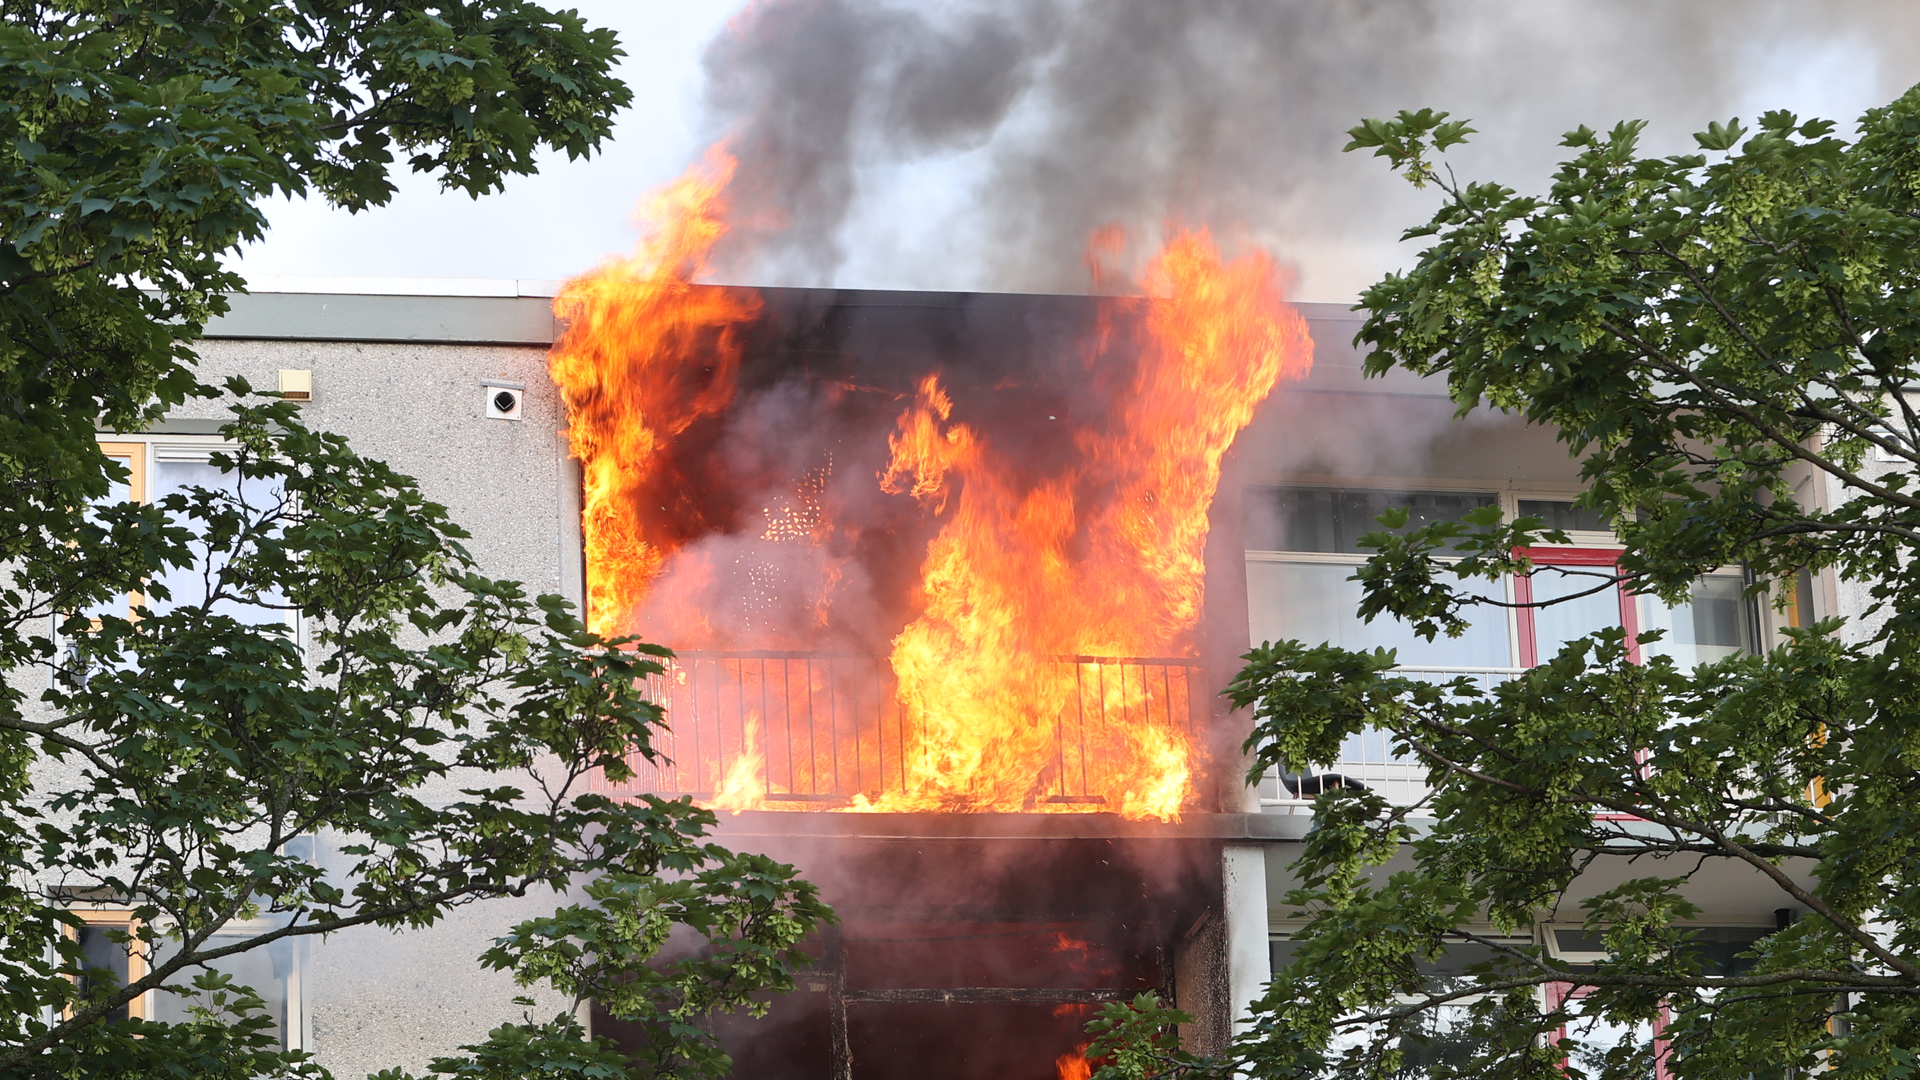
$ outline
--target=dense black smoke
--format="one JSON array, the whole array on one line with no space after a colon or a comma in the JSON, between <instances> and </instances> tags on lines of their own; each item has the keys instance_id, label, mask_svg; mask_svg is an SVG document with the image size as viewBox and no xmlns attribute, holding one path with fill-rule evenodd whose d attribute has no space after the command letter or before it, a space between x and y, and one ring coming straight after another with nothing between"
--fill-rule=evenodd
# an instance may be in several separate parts
<instances>
[{"instance_id":1,"label":"dense black smoke","mask_svg":"<svg viewBox=\"0 0 1920 1080\"><path fill-rule=\"evenodd\" d=\"M1427 105L1473 119L1483 133L1453 157L1464 173L1527 188L1545 184L1559 133L1583 123L1602 128L1627 117L1653 120L1649 148L1680 152L1708 120L1781 106L1848 119L1920 78L1920 10L1884 2L1789 3L1784 0L1615 0L1611 2L1468 0L962 0L939 6L860 0L774 0L748 7L712 46L706 59L712 131L734 136L748 221L721 255L723 277L751 283L1079 292L1088 284L1081 253L1093 228L1117 221L1142 245L1154 244L1166 220L1208 225L1225 238L1261 244L1302 266L1302 298L1340 300L1406 257L1394 247L1400 229L1425 217L1432 203L1373 160L1339 152L1358 119Z\"/></svg>"}]
</instances>

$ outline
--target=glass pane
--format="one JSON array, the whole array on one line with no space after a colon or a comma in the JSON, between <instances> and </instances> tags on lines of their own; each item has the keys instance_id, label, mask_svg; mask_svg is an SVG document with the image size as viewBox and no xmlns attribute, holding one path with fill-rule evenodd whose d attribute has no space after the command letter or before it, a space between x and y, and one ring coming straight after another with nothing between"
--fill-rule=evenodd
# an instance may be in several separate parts
<instances>
[{"instance_id":1,"label":"glass pane","mask_svg":"<svg viewBox=\"0 0 1920 1080\"><path fill-rule=\"evenodd\" d=\"M1566 1027L1566 1036L1573 1044L1568 1063L1582 1070L1589 1076L1599 1076L1609 1064L1626 1066L1618 1075L1656 1079L1652 1024L1642 1022L1630 1024L1617 1023L1583 1011L1581 999L1570 1003L1570 1011L1575 1014Z\"/></svg>"},{"instance_id":2,"label":"glass pane","mask_svg":"<svg viewBox=\"0 0 1920 1080\"><path fill-rule=\"evenodd\" d=\"M112 930L126 931L124 926L89 925L78 930L78 941L84 955L84 966L87 973L81 980L81 993L88 994L100 987L115 988L123 986L129 981L130 961L127 944L112 939ZM129 1017L129 1008L123 1004L108 1015L111 1020L121 1020Z\"/></svg>"},{"instance_id":3,"label":"glass pane","mask_svg":"<svg viewBox=\"0 0 1920 1080\"><path fill-rule=\"evenodd\" d=\"M1396 649L1399 662L1406 665L1466 668L1506 667L1512 664L1504 609L1493 607L1469 609L1472 626L1461 638L1438 637L1430 643L1416 636L1408 625L1385 614L1368 624L1356 614L1362 595L1361 582L1348 580L1356 570L1353 565L1248 561L1249 626L1253 642L1295 639L1311 644L1326 642L1354 651L1379 647ZM1498 582L1474 581L1459 583L1460 588L1492 599L1505 596Z\"/></svg>"},{"instance_id":4,"label":"glass pane","mask_svg":"<svg viewBox=\"0 0 1920 1080\"><path fill-rule=\"evenodd\" d=\"M1409 529L1437 521L1455 521L1475 508L1495 502L1493 493L1393 491L1351 489L1256 488L1245 493L1245 542L1248 550L1347 553L1364 553L1357 543L1361 536L1381 529L1376 517L1390 509L1403 508L1410 510Z\"/></svg>"},{"instance_id":5,"label":"glass pane","mask_svg":"<svg viewBox=\"0 0 1920 1080\"><path fill-rule=\"evenodd\" d=\"M1707 575L1695 582L1690 600L1671 607L1653 596L1637 597L1637 611L1641 630L1665 630L1664 639L1643 647L1646 656L1667 655L1683 670L1745 652L1749 639L1748 606L1741 577L1734 574Z\"/></svg>"},{"instance_id":6,"label":"glass pane","mask_svg":"<svg viewBox=\"0 0 1920 1080\"><path fill-rule=\"evenodd\" d=\"M266 1016L274 1022L274 1033L284 1048L289 1024L289 987L293 976L294 943L282 940L262 947L224 957L206 965L210 969L230 976L236 987L245 986L264 1001ZM167 989L155 993L154 1019L172 1024L195 1020L195 1009L219 1009L210 997L193 988L192 981L200 972L197 968L182 972L175 984L180 990ZM205 948L218 948L237 943L243 938L235 935L215 935L206 942Z\"/></svg>"},{"instance_id":7,"label":"glass pane","mask_svg":"<svg viewBox=\"0 0 1920 1080\"><path fill-rule=\"evenodd\" d=\"M1612 585L1583 596L1612 572L1611 567L1567 567L1568 572L1537 568L1530 578L1534 603L1557 600L1561 602L1532 609L1537 661L1543 663L1553 658L1567 642L1582 638L1599 630L1620 625L1619 589Z\"/></svg>"},{"instance_id":8,"label":"glass pane","mask_svg":"<svg viewBox=\"0 0 1920 1080\"><path fill-rule=\"evenodd\" d=\"M123 595L85 608L78 613L89 619L97 620L105 616L127 618L130 613L130 600ZM132 495L128 481L116 479L110 482L109 493L98 505L110 505L128 502ZM130 469L131 459L124 455L107 455L109 459Z\"/></svg>"},{"instance_id":9,"label":"glass pane","mask_svg":"<svg viewBox=\"0 0 1920 1080\"><path fill-rule=\"evenodd\" d=\"M1596 510L1577 506L1571 501L1521 499L1517 507L1519 516L1541 518L1546 528L1572 531L1611 532L1609 522Z\"/></svg>"},{"instance_id":10,"label":"glass pane","mask_svg":"<svg viewBox=\"0 0 1920 1080\"><path fill-rule=\"evenodd\" d=\"M1757 942L1772 932L1772 928L1754 927L1704 927L1693 930L1685 950L1697 957L1705 974L1735 976L1745 974L1754 964L1757 958L1741 955L1751 950Z\"/></svg>"},{"instance_id":11,"label":"glass pane","mask_svg":"<svg viewBox=\"0 0 1920 1080\"><path fill-rule=\"evenodd\" d=\"M279 484L257 479L243 481L235 472L224 472L207 461L157 461L150 484L154 500L195 487L242 494L253 508L270 508L279 498ZM177 606L191 606L206 603L210 568L204 561L205 550L194 544L199 557L191 567L175 567L155 576L155 581L166 586L171 598L165 601L149 598L149 606L158 614ZM254 623L284 623L289 617L282 611L261 607L224 597L214 603L211 612ZM174 522L192 530L196 537L204 535L204 523L190 518ZM269 603L282 603L278 594L262 597Z\"/></svg>"},{"instance_id":12,"label":"glass pane","mask_svg":"<svg viewBox=\"0 0 1920 1080\"><path fill-rule=\"evenodd\" d=\"M1406 1029L1396 1044L1403 1054L1402 1069L1392 1075L1398 1080L1414 1080L1432 1075L1441 1066L1456 1068L1466 1063L1484 1047L1470 1033L1470 1007L1465 1001L1428 1010ZM1452 946L1435 962L1420 964L1424 987L1432 991L1450 990L1458 986L1458 974L1468 966L1491 959L1495 951L1488 946L1463 943ZM1336 1053L1365 1045L1380 1030L1376 1027L1337 1035L1330 1048ZM1293 960L1298 944L1287 940L1270 941L1270 964L1275 971Z\"/></svg>"},{"instance_id":13,"label":"glass pane","mask_svg":"<svg viewBox=\"0 0 1920 1080\"><path fill-rule=\"evenodd\" d=\"M1459 1070L1485 1048L1472 1032L1470 1008L1459 1005L1447 1005L1430 1010L1421 1015L1409 1031L1401 1037L1398 1045L1402 1053L1402 1069L1395 1074L1396 1080L1421 1080L1439 1073L1442 1069Z\"/></svg>"}]
</instances>

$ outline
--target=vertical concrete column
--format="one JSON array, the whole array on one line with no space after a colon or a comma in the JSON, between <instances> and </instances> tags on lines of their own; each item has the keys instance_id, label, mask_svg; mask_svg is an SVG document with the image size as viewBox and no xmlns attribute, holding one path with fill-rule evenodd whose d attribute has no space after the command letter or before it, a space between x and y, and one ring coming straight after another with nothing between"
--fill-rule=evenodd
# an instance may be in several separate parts
<instances>
[{"instance_id":1,"label":"vertical concrete column","mask_svg":"<svg viewBox=\"0 0 1920 1080\"><path fill-rule=\"evenodd\" d=\"M1265 852L1260 844L1227 844L1223 850L1223 905L1225 917L1225 961L1233 1030L1236 1035L1246 1028L1251 1003L1261 996L1271 978L1270 965Z\"/></svg>"}]
</instances>

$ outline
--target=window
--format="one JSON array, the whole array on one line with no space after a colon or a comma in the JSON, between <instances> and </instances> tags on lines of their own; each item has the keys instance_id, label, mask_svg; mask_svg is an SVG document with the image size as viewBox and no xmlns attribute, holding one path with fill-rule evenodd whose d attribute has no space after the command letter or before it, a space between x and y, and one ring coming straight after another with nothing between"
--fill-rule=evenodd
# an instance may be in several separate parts
<instances>
[{"instance_id":1,"label":"window","mask_svg":"<svg viewBox=\"0 0 1920 1080\"><path fill-rule=\"evenodd\" d=\"M1746 583L1742 574L1735 572L1720 572L1704 576L1694 583L1690 600L1672 608L1653 596L1637 597L1639 630L1666 630L1663 640L1640 647L1648 655L1668 655L1684 669L1755 650L1754 629L1756 621L1753 601L1745 595Z\"/></svg>"},{"instance_id":2,"label":"window","mask_svg":"<svg viewBox=\"0 0 1920 1080\"><path fill-rule=\"evenodd\" d=\"M1570 983L1554 983L1547 986L1546 1001L1550 1009L1566 1004L1575 1019L1555 1033L1554 1039L1570 1039L1573 1045L1569 1061L1593 1074L1598 1072L1604 1058L1625 1046L1637 1064L1637 1072L1649 1080L1668 1080L1668 1042L1662 1037L1668 1021L1664 1008L1654 1022L1629 1025L1612 1022L1597 1015L1585 1016L1579 1005L1590 989ZM1690 928L1684 950L1699 958L1701 973L1709 975L1740 975L1751 968L1754 960L1743 954L1774 928L1751 926L1710 926ZM1554 929L1547 931L1550 954L1577 967L1595 964L1608 957L1602 933L1585 929Z\"/></svg>"},{"instance_id":3,"label":"window","mask_svg":"<svg viewBox=\"0 0 1920 1080\"><path fill-rule=\"evenodd\" d=\"M80 945L83 956L83 973L77 981L83 998L102 986L121 987L146 976L148 970L144 956L129 939L137 926L129 910L97 907L73 911L84 923L78 929L69 928L68 934ZM113 1021L147 1017L146 1004L152 994L145 994L114 1010L109 1019Z\"/></svg>"},{"instance_id":4,"label":"window","mask_svg":"<svg viewBox=\"0 0 1920 1080\"><path fill-rule=\"evenodd\" d=\"M1517 517L1532 517L1541 519L1545 529L1555 529L1571 533L1591 533L1611 535L1611 526L1597 510L1577 506L1571 501L1521 498L1516 501Z\"/></svg>"},{"instance_id":5,"label":"window","mask_svg":"<svg viewBox=\"0 0 1920 1080\"><path fill-rule=\"evenodd\" d=\"M1414 1028L1406 1032L1397 1045L1402 1054L1402 1069L1395 1074L1396 1080L1421 1080L1441 1067L1456 1069L1470 1061L1481 1046L1468 1033L1470 1007L1481 997L1473 994L1423 1012ZM1495 945L1476 942L1449 943L1441 956L1415 965L1426 992L1441 993L1465 987L1468 969L1497 961L1500 954ZM1275 972L1293 960L1298 945L1281 936L1270 940L1270 965ZM1352 1032L1336 1037L1333 1052L1362 1045L1371 1036L1365 1032ZM1532 944L1526 939L1510 939L1502 943L1522 947ZM1398 999L1404 1003L1412 1003L1420 999L1409 995Z\"/></svg>"},{"instance_id":6,"label":"window","mask_svg":"<svg viewBox=\"0 0 1920 1080\"><path fill-rule=\"evenodd\" d=\"M206 969L229 976L236 986L246 986L261 998L283 1048L301 1049L306 1028L301 981L306 949L304 940L284 939L207 963ZM176 988L154 992L153 1019L173 1023L188 1022L213 1005L207 996L191 986L199 969L188 968L170 982ZM218 949L270 931L277 924L264 919L229 925L209 938L202 949ZM166 957L170 943L163 940L157 946L157 956Z\"/></svg>"},{"instance_id":7,"label":"window","mask_svg":"<svg viewBox=\"0 0 1920 1080\"><path fill-rule=\"evenodd\" d=\"M1516 602L1551 606L1518 608L1520 663L1525 668L1550 660L1569 642L1605 628L1625 626L1631 639L1634 631L1634 611L1618 587L1605 580L1613 574L1620 550L1601 548L1534 548L1526 552L1536 565L1534 573L1518 578L1515 583Z\"/></svg>"},{"instance_id":8,"label":"window","mask_svg":"<svg viewBox=\"0 0 1920 1080\"><path fill-rule=\"evenodd\" d=\"M1473 509L1497 503L1498 495L1487 492L1406 491L1359 489L1269 488L1250 491L1246 504L1246 546L1252 550L1360 554L1366 551L1357 544L1361 536L1382 530L1376 518L1390 509L1403 508L1409 511L1408 531L1438 521L1455 521Z\"/></svg>"},{"instance_id":9,"label":"window","mask_svg":"<svg viewBox=\"0 0 1920 1080\"><path fill-rule=\"evenodd\" d=\"M1626 594L1604 579L1613 574L1620 551L1613 548L1553 547L1529 549L1528 554L1539 569L1515 582L1515 598L1521 602L1562 601L1545 607L1521 608L1518 615L1521 666L1530 666L1550 660L1566 643L1607 627L1622 627L1627 632L1629 656L1637 662L1654 655L1670 656L1681 669L1722 660L1753 648L1752 629L1755 621L1743 574L1736 570L1711 572L1694 583L1689 600L1670 606L1655 596ZM1664 630L1663 639L1643 646L1634 643L1640 632Z\"/></svg>"},{"instance_id":10,"label":"window","mask_svg":"<svg viewBox=\"0 0 1920 1080\"><path fill-rule=\"evenodd\" d=\"M131 442L101 442L100 447L105 456L121 465L128 471L129 479L125 482L116 481L111 484L105 503L146 502L146 477L147 449L145 443ZM100 618L110 615L125 618L131 616L131 609L142 599L136 594L119 600L100 603L79 613L95 621L96 627Z\"/></svg>"},{"instance_id":11,"label":"window","mask_svg":"<svg viewBox=\"0 0 1920 1080\"><path fill-rule=\"evenodd\" d=\"M1449 680L1465 675L1485 689L1555 655L1566 643L1611 626L1626 630L1631 660L1666 654L1684 668L1757 649L1758 611L1744 593L1746 581L1737 569L1710 573L1694 584L1690 598L1677 605L1626 592L1611 582L1620 551L1604 517L1567 499L1518 498L1491 491L1432 491L1317 487L1249 488L1244 501L1250 640L1257 642L1293 639L1357 650L1394 649L1402 671L1413 677ZM1370 554L1358 539L1381 528L1376 518L1393 507L1409 510L1409 527L1458 519L1475 508L1504 503L1512 516L1531 516L1567 533L1572 543L1530 549L1536 572L1516 580L1447 582L1456 588L1495 602L1464 609L1470 625L1462 637L1424 641L1406 624L1385 615L1367 623L1356 614L1364 589L1352 576ZM1375 788L1392 802L1406 804L1425 796L1425 768L1394 755L1385 734L1368 730L1350 738L1328 768ZM1273 804L1291 803L1272 776L1263 795ZM1666 631L1662 640L1642 647L1633 638L1652 629ZM1557 600L1545 607L1505 606Z\"/></svg>"},{"instance_id":12,"label":"window","mask_svg":"<svg viewBox=\"0 0 1920 1080\"><path fill-rule=\"evenodd\" d=\"M1414 676L1448 680L1464 673L1488 686L1514 672L1510 620L1505 608L1488 604L1467 610L1472 625L1460 638L1438 637L1431 643L1417 636L1408 624L1386 615L1367 623L1356 614L1363 595L1362 584L1350 578L1370 554L1357 543L1362 535L1382 529L1375 518L1393 507L1409 509L1409 529L1432 522L1455 520L1474 509L1498 502L1496 493L1318 488L1267 488L1250 490L1245 501L1250 638L1256 642L1296 639L1312 645L1324 641L1351 650L1393 649L1403 670ZM1384 733L1368 729L1348 739L1331 769L1366 783L1394 802L1416 802L1425 790L1425 767L1396 755ZM1476 580L1455 583L1462 588L1501 602L1508 598L1506 583ZM1284 802L1277 777L1267 780L1274 802Z\"/></svg>"},{"instance_id":13,"label":"window","mask_svg":"<svg viewBox=\"0 0 1920 1080\"><path fill-rule=\"evenodd\" d=\"M107 499L111 502L149 503L197 487L241 496L256 509L272 506L282 496L279 483L264 478L243 479L235 472L223 472L208 459L215 453L232 445L216 439L175 436L123 437L103 437L99 445L106 456L121 463L129 472L128 482L114 484ZM84 613L97 618L106 613L127 617L135 606L145 604L158 615L178 606L202 604L207 600L207 564L197 559L194 565L168 568L154 579L166 586L170 599L162 600L136 593L125 600L103 604ZM213 604L213 612L256 624L289 623L292 616L279 608L280 596L263 596L264 607L223 597ZM197 537L204 536L204 522L182 521Z\"/></svg>"},{"instance_id":14,"label":"window","mask_svg":"<svg viewBox=\"0 0 1920 1080\"><path fill-rule=\"evenodd\" d=\"M1345 649L1395 648L1401 663L1411 668L1464 669L1506 668L1513 664L1505 611L1486 605L1467 612L1473 625L1461 638L1438 637L1431 643L1416 636L1409 625L1384 615L1366 623L1356 613L1363 595L1361 583L1350 579L1369 553L1357 545L1361 535L1381 530L1374 518L1395 506L1411 510L1409 528L1440 520L1451 520L1498 499L1493 493L1272 488L1249 491L1247 517L1249 628L1253 642L1297 639L1311 644L1326 641ZM1505 589L1499 582L1473 581L1459 586L1504 601Z\"/></svg>"}]
</instances>

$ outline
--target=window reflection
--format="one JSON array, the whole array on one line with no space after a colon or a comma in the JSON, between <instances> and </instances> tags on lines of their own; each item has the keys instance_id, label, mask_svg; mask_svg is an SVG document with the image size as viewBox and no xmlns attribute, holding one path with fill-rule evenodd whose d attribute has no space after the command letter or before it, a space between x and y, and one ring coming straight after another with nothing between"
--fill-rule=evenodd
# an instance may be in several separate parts
<instances>
[{"instance_id":1,"label":"window reflection","mask_svg":"<svg viewBox=\"0 0 1920 1080\"><path fill-rule=\"evenodd\" d=\"M281 498L281 485L275 480L242 477L236 471L224 471L205 459L172 460L163 458L153 465L152 496L156 501L176 492L190 497L193 487L240 496L256 512L271 508ZM153 599L148 602L157 614L178 606L196 606L207 602L209 581L217 583L219 572L225 569L227 559L209 564L201 538L205 536L207 523L188 518L174 522L187 528L195 535L196 558L191 566L169 567L154 578L171 594L167 601ZM275 592L260 596L261 604L246 603L231 597L220 597L210 606L209 613L252 623L275 623L287 621L284 614L264 605L281 605L285 600Z\"/></svg>"},{"instance_id":2,"label":"window reflection","mask_svg":"<svg viewBox=\"0 0 1920 1080\"><path fill-rule=\"evenodd\" d=\"M102 444L103 455L126 470L127 478L110 480L108 494L95 507L144 501L144 447L137 444ZM130 599L125 594L90 605L76 613L96 624L104 617L127 618L130 614ZM98 525L98 517L91 510L88 516Z\"/></svg>"},{"instance_id":3,"label":"window reflection","mask_svg":"<svg viewBox=\"0 0 1920 1080\"><path fill-rule=\"evenodd\" d=\"M208 962L205 969L230 976L235 987L246 987L263 1000L266 1017L272 1021L272 1032L284 1049L301 1046L300 1040L292 1036L300 1030L300 942L284 939ZM183 970L170 987L155 993L154 1018L165 1023L190 1023L209 1011L220 1011L211 997L191 985L200 968ZM244 924L231 932L212 935L201 948L211 950L232 945L271 928L262 924ZM170 950L164 942L158 951L163 958ZM226 999L230 1004L237 995L229 991Z\"/></svg>"},{"instance_id":4,"label":"window reflection","mask_svg":"<svg viewBox=\"0 0 1920 1080\"><path fill-rule=\"evenodd\" d=\"M1682 669L1719 661L1747 651L1751 632L1750 612L1741 577L1734 574L1712 574L1695 581L1689 601L1671 607L1654 596L1638 596L1639 630L1665 630L1664 639L1641 646L1645 656L1667 655Z\"/></svg>"},{"instance_id":5,"label":"window reflection","mask_svg":"<svg viewBox=\"0 0 1920 1080\"><path fill-rule=\"evenodd\" d=\"M90 923L77 930L77 937L83 956L83 974L80 980L80 993L83 999L96 992L113 990L132 982L132 957L124 937L129 928L127 924ZM130 1004L121 1004L107 1014L109 1022L127 1019L131 1013Z\"/></svg>"},{"instance_id":6,"label":"window reflection","mask_svg":"<svg viewBox=\"0 0 1920 1080\"><path fill-rule=\"evenodd\" d=\"M1621 611L1618 587L1605 583L1605 578L1613 573L1612 566L1569 566L1565 572L1557 569L1537 569L1530 577L1532 599L1535 604L1549 603L1531 610L1535 654L1532 662L1544 663L1555 657L1567 643L1607 628L1621 626ZM1594 592L1597 585L1606 585Z\"/></svg>"},{"instance_id":7,"label":"window reflection","mask_svg":"<svg viewBox=\"0 0 1920 1080\"><path fill-rule=\"evenodd\" d=\"M1325 641L1349 650L1396 649L1402 665L1474 668L1507 666L1511 664L1505 610L1495 606L1478 606L1465 610L1472 627L1460 638L1439 635L1430 643L1417 636L1410 625L1385 614L1367 623L1357 613L1363 595L1362 582L1350 580L1358 566L1342 563L1248 561L1249 611L1252 640L1257 642L1296 639L1313 645ZM1460 590L1493 599L1505 599L1500 583L1477 580L1456 583Z\"/></svg>"}]
</instances>

